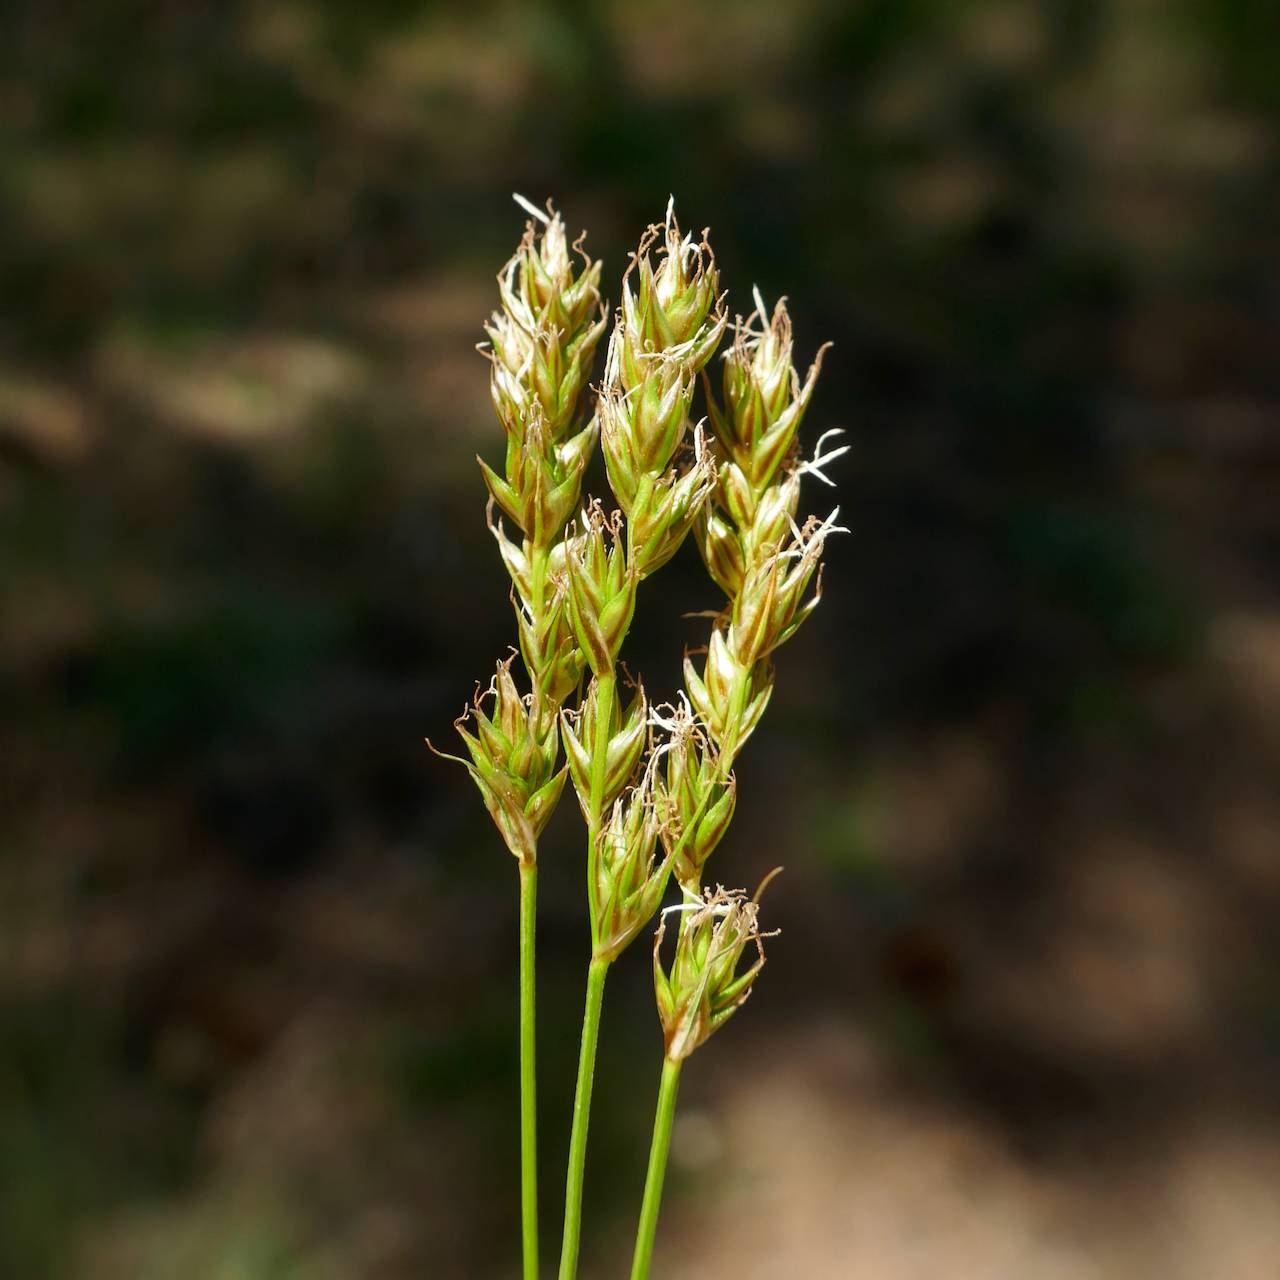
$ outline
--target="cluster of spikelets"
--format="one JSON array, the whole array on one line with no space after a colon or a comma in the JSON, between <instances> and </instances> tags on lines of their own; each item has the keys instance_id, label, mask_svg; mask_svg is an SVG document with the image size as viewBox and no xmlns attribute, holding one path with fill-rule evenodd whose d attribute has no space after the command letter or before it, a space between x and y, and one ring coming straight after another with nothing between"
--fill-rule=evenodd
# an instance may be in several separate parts
<instances>
[{"instance_id":1,"label":"cluster of spikelets","mask_svg":"<svg viewBox=\"0 0 1280 1280\"><path fill-rule=\"evenodd\" d=\"M758 902L772 872L749 900L744 890L730 891L721 888L682 907L667 908L655 934L653 963L656 997L664 1035L666 1058L678 1062L690 1056L747 999L753 983L764 964L763 936L758 927ZM684 912L679 943L670 971L663 968L661 953L665 933L665 917L672 912ZM753 946L755 958L745 970L739 972L742 956Z\"/></svg>"},{"instance_id":2,"label":"cluster of spikelets","mask_svg":"<svg viewBox=\"0 0 1280 1280\"><path fill-rule=\"evenodd\" d=\"M520 201L534 217L499 280L501 305L487 325L492 400L507 443L501 472L479 461L490 496L489 524L509 575L528 690L520 692L508 658L457 726L467 750L466 765L508 847L525 869L536 866L538 838L570 779L587 825L588 910L594 961L612 962L658 912L672 874L682 888L681 926L671 970L654 967L668 1059L684 1059L742 1003L764 959L738 973L745 949L759 946L755 899L722 890L703 896L704 866L730 825L735 805L734 761L768 705L774 682L774 656L819 602L821 556L835 519L799 521L800 483L844 449L803 460L797 436L818 376L822 351L803 378L793 363L790 321L783 300L768 314L757 292L753 312L730 323L710 242L681 232L670 205L663 223L647 230L625 273L598 389L590 386L594 359L608 324L599 263L568 241L561 216ZM616 670L642 582L665 564L691 533L724 600L704 649L684 659L684 687L672 703L654 706L638 681L623 705ZM598 440L615 508L583 495L584 476ZM731 336L716 380L707 371L728 330ZM697 420L700 388L706 417Z\"/></svg>"},{"instance_id":3,"label":"cluster of spikelets","mask_svg":"<svg viewBox=\"0 0 1280 1280\"><path fill-rule=\"evenodd\" d=\"M588 821L597 824L635 778L636 801L661 808L663 821L631 824L631 829L662 833L691 888L732 814L730 766L767 706L774 679L772 656L819 602L814 578L833 519L796 524L801 476L822 471L799 455L796 434L816 383L821 353L802 382L792 362L791 326L784 302L735 322L718 399L704 376L711 440L692 416L699 376L728 326L711 246L681 234L673 216L647 231L623 281L623 300L608 347L604 380L588 413L589 370L607 321L598 287L602 266L584 255L576 272L560 215L536 211L518 251L499 278L502 304L489 323L492 398L507 439L504 474L479 461L493 501L519 529L519 541L491 513L491 526L513 585L522 656L532 691L520 699L507 661L472 711L477 732L463 731L478 783L513 854L534 859L537 836L558 799L563 774L554 773L559 719L568 770ZM635 610L638 585L672 556L691 529L712 578L727 596L700 665L685 658L688 704L666 717L650 709L641 685L624 712L612 698L602 727L598 678L611 675ZM582 500L583 475L599 438L617 510L607 514L599 500ZM592 797L589 775L601 733L607 739L604 790ZM653 756L669 755L665 775L639 766L647 748Z\"/></svg>"}]
</instances>

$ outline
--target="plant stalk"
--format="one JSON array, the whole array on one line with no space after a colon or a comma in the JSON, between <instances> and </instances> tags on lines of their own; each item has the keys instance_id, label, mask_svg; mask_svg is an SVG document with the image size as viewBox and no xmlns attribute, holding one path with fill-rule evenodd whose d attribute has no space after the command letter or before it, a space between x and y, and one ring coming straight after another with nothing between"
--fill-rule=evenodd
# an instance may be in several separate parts
<instances>
[{"instance_id":1,"label":"plant stalk","mask_svg":"<svg viewBox=\"0 0 1280 1280\"><path fill-rule=\"evenodd\" d=\"M588 972L579 1063L574 1103L566 1188L565 1210L559 1280L572 1280L576 1274L580 1237L584 1170L599 1024L609 961L593 955ZM587 855L587 891L593 949L597 938L595 889L599 834L608 761L609 730L616 687L616 675L611 671L598 677L597 702L597 733L591 769L588 812Z\"/></svg>"},{"instance_id":2,"label":"plant stalk","mask_svg":"<svg viewBox=\"0 0 1280 1280\"><path fill-rule=\"evenodd\" d=\"M630 1280L648 1280L671 1137L681 1066L681 1062L664 1057L649 1159Z\"/></svg>"},{"instance_id":3,"label":"plant stalk","mask_svg":"<svg viewBox=\"0 0 1280 1280\"><path fill-rule=\"evenodd\" d=\"M578 1261L586 1148L598 1033L608 961L594 957L589 965L577 1081L574 1102L566 1186L565 1209L559 1280L574 1280Z\"/></svg>"},{"instance_id":4,"label":"plant stalk","mask_svg":"<svg viewBox=\"0 0 1280 1280\"><path fill-rule=\"evenodd\" d=\"M521 1156L521 1201L524 1280L537 1280L539 1269L538 1242L536 1057L535 1011L536 1007L535 958L537 864L520 865L519 975Z\"/></svg>"},{"instance_id":5,"label":"plant stalk","mask_svg":"<svg viewBox=\"0 0 1280 1280\"><path fill-rule=\"evenodd\" d=\"M596 906L596 877L598 836L602 818L604 788L606 779L609 738L608 731L611 719L616 688L616 675L612 672L598 678L597 703L597 734L591 768L587 840L587 891L592 943L594 948L597 931Z\"/></svg>"}]
</instances>

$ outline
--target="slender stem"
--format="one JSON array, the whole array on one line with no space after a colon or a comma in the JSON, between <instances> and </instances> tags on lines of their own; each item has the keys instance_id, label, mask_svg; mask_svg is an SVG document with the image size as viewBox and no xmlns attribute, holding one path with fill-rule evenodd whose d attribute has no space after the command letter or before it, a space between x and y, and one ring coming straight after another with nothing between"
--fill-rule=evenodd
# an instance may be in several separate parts
<instances>
[{"instance_id":1,"label":"slender stem","mask_svg":"<svg viewBox=\"0 0 1280 1280\"><path fill-rule=\"evenodd\" d=\"M667 1162L681 1066L681 1062L664 1057L645 1186L630 1280L648 1280Z\"/></svg>"},{"instance_id":2,"label":"slender stem","mask_svg":"<svg viewBox=\"0 0 1280 1280\"><path fill-rule=\"evenodd\" d=\"M616 675L612 671L598 678L596 718L597 722L597 734L591 771L590 812L598 824L600 819L607 768L607 755L616 685Z\"/></svg>"},{"instance_id":3,"label":"slender stem","mask_svg":"<svg viewBox=\"0 0 1280 1280\"><path fill-rule=\"evenodd\" d=\"M610 962L594 957L589 965L578 1073L574 1102L565 1202L565 1210L559 1280L575 1280L578 1259L586 1149L597 1040L604 987Z\"/></svg>"},{"instance_id":4,"label":"slender stem","mask_svg":"<svg viewBox=\"0 0 1280 1280\"><path fill-rule=\"evenodd\" d=\"M541 632L545 605L545 582L550 550L546 546L530 544L527 540L524 545L530 568L529 575L531 594L529 605L530 629L535 637ZM545 682L551 673L539 665L548 655L535 653L533 665L530 665L529 656L525 655L525 664L531 678L536 704L540 710L546 710L550 704L546 694ZM553 715L558 711L558 707L549 706Z\"/></svg>"},{"instance_id":5,"label":"slender stem","mask_svg":"<svg viewBox=\"0 0 1280 1280\"><path fill-rule=\"evenodd\" d=\"M521 1140L521 1195L524 1280L537 1280L539 1268L538 1248L537 1152L536 1072L535 1065L536 1044L535 1021L536 993L535 975L536 864L522 864L520 868L520 950L519 973Z\"/></svg>"},{"instance_id":6,"label":"slender stem","mask_svg":"<svg viewBox=\"0 0 1280 1280\"><path fill-rule=\"evenodd\" d=\"M599 1023L609 960L593 956L589 966L569 1154L559 1280L573 1280L576 1273L580 1234L584 1170ZM615 673L598 676L596 711L596 737L591 767L588 806L587 859L587 892L593 949L597 939L596 891L597 846L603 807L608 758L608 749L616 682Z\"/></svg>"},{"instance_id":7,"label":"slender stem","mask_svg":"<svg viewBox=\"0 0 1280 1280\"><path fill-rule=\"evenodd\" d=\"M598 834L602 818L604 790L608 763L607 756L617 677L611 670L609 674L598 677L596 712L596 738L590 774L590 789L588 809L587 856L587 893L593 947L596 940L596 874Z\"/></svg>"}]
</instances>

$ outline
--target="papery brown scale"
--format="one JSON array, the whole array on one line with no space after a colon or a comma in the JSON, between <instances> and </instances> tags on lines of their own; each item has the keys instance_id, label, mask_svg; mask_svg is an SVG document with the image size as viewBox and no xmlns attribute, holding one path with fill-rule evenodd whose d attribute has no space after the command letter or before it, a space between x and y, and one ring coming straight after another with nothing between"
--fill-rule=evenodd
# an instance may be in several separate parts
<instances>
[{"instance_id":1,"label":"papery brown scale","mask_svg":"<svg viewBox=\"0 0 1280 1280\"><path fill-rule=\"evenodd\" d=\"M506 536L500 521L494 521L491 507L487 515L490 530L498 545L501 558L519 598L527 603L532 593L532 586L529 560L523 549Z\"/></svg>"},{"instance_id":2,"label":"papery brown scale","mask_svg":"<svg viewBox=\"0 0 1280 1280\"><path fill-rule=\"evenodd\" d=\"M749 667L775 645L776 638L772 631L775 624L775 608L782 571L782 564L779 556L774 556L762 571L758 570L749 573L733 606L733 622L729 632L730 646L739 665Z\"/></svg>"},{"instance_id":3,"label":"papery brown scale","mask_svg":"<svg viewBox=\"0 0 1280 1280\"><path fill-rule=\"evenodd\" d=\"M606 757L606 790L615 793L628 783L633 776L645 746L647 703L640 688L627 713L624 722L610 737Z\"/></svg>"},{"instance_id":4,"label":"papery brown scale","mask_svg":"<svg viewBox=\"0 0 1280 1280\"><path fill-rule=\"evenodd\" d=\"M495 676L495 700L499 713L499 719L508 737L513 737L519 725L523 723L523 708L521 698L511 672L511 659L498 664Z\"/></svg>"},{"instance_id":5,"label":"papery brown scale","mask_svg":"<svg viewBox=\"0 0 1280 1280\"><path fill-rule=\"evenodd\" d=\"M792 448L800 419L799 414L789 413L762 434L753 449L748 472L752 484L758 491L769 485Z\"/></svg>"},{"instance_id":6,"label":"papery brown scale","mask_svg":"<svg viewBox=\"0 0 1280 1280\"><path fill-rule=\"evenodd\" d=\"M690 658L687 654L682 662L685 688L694 710L703 721L710 724L715 714L715 705L709 691Z\"/></svg>"},{"instance_id":7,"label":"papery brown scale","mask_svg":"<svg viewBox=\"0 0 1280 1280\"><path fill-rule=\"evenodd\" d=\"M486 715L477 702L474 715L478 736L487 758L506 760L512 749L512 738L503 732L502 727Z\"/></svg>"},{"instance_id":8,"label":"papery brown scale","mask_svg":"<svg viewBox=\"0 0 1280 1280\"><path fill-rule=\"evenodd\" d=\"M570 474L579 481L595 443L598 427L594 420L589 420L580 432L556 446L555 455L557 465L565 472Z\"/></svg>"},{"instance_id":9,"label":"papery brown scale","mask_svg":"<svg viewBox=\"0 0 1280 1280\"><path fill-rule=\"evenodd\" d=\"M696 526L699 549L711 577L730 598L735 597L741 587L745 570L745 559L738 535L729 524L713 512L709 504L699 512Z\"/></svg>"},{"instance_id":10,"label":"papery brown scale","mask_svg":"<svg viewBox=\"0 0 1280 1280\"><path fill-rule=\"evenodd\" d=\"M650 774L643 781L614 803L609 820L601 832L597 850L595 887L597 896L595 917L597 924L594 952L597 958L612 959L624 949L657 910L670 872L670 859L658 862L655 856L659 828L649 784Z\"/></svg>"},{"instance_id":11,"label":"papery brown scale","mask_svg":"<svg viewBox=\"0 0 1280 1280\"><path fill-rule=\"evenodd\" d=\"M611 488L620 507L629 518L632 514L639 480L638 470L632 453L629 433L622 427L615 427L614 420L606 418L601 430L602 447L605 454L607 472Z\"/></svg>"},{"instance_id":12,"label":"papery brown scale","mask_svg":"<svg viewBox=\"0 0 1280 1280\"><path fill-rule=\"evenodd\" d=\"M496 474L482 458L477 458L483 478L491 496L506 515L524 531L526 519L524 505L519 496L508 483Z\"/></svg>"},{"instance_id":13,"label":"papery brown scale","mask_svg":"<svg viewBox=\"0 0 1280 1280\"><path fill-rule=\"evenodd\" d=\"M758 503L756 494L741 467L735 462L728 462L721 466L718 474L719 494L722 504L735 525L741 529L749 527L754 518Z\"/></svg>"},{"instance_id":14,"label":"papery brown scale","mask_svg":"<svg viewBox=\"0 0 1280 1280\"><path fill-rule=\"evenodd\" d=\"M735 684L743 676L743 669L733 656L723 629L717 626L712 633L705 666L705 684L714 704L728 705Z\"/></svg>"}]
</instances>

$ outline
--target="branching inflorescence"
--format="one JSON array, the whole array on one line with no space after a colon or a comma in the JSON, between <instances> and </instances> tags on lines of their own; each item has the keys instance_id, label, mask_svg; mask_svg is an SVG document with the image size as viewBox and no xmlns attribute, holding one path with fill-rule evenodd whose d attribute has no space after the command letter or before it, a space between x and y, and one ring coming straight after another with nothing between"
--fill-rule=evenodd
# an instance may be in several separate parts
<instances>
[{"instance_id":1,"label":"branching inflorescence","mask_svg":"<svg viewBox=\"0 0 1280 1280\"><path fill-rule=\"evenodd\" d=\"M601 384L588 410L589 380L607 316L599 291L601 265L568 241L560 214L517 200L532 216L516 253L498 278L501 305L487 324L492 399L507 442L502 472L479 460L490 497L488 521L509 576L528 691L521 694L508 657L456 726L466 748L465 764L520 872L520 1021L523 1243L525 1280L538 1272L534 1004L534 924L538 838L570 779L586 825L585 873L591 948L569 1158L559 1276L576 1275L596 1041L608 968L656 916L674 874L683 900L660 914L680 920L669 969L662 960L663 922L654 941L654 979L665 1049L658 1104L632 1276L648 1276L681 1064L745 1001L764 962L756 893L702 889L704 867L731 824L737 799L733 763L767 707L774 681L774 654L819 603L821 554L837 518L798 520L800 483L809 474L830 485L823 469L844 447L803 459L797 440L821 365L822 350L803 380L792 362L791 324L782 299L769 315L757 291L752 315L734 320L718 396L707 369L729 326L710 241L681 233L670 203L663 223L648 228L623 278ZM724 601L703 652L684 657L685 686L671 703L654 706L639 681L621 698L617 667L643 581L667 563L691 531ZM598 439L616 509L583 495L583 476ZM693 418L701 382L710 428Z\"/></svg>"}]
</instances>

